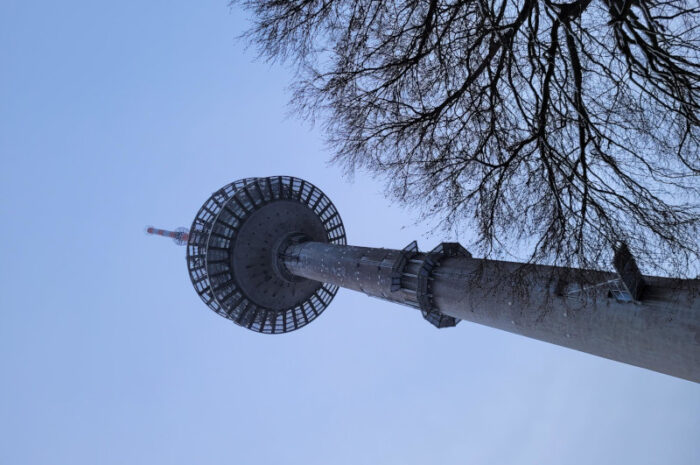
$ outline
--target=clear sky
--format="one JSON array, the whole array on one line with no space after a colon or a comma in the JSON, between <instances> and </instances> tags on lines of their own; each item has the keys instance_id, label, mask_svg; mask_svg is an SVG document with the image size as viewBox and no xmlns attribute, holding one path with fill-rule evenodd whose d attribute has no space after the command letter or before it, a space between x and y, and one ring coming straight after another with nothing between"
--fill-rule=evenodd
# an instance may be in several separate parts
<instances>
[{"instance_id":1,"label":"clear sky","mask_svg":"<svg viewBox=\"0 0 700 465\"><path fill-rule=\"evenodd\" d=\"M452 329L435 330L416 311L343 290L321 317L300 331L275 337L246 331L207 309L190 286L183 250L168 240L144 235L143 226L188 227L201 202L222 185L241 177L289 174L305 178L323 189L341 211L351 244L400 248L415 238L425 250L445 239L384 198L381 184L359 173L352 182L327 162L329 155L318 130L288 114L286 87L292 76L288 69L254 61L254 52L234 39L248 24L242 12L227 7L226 1L51 1L3 0L0 4L0 206L1 219L0 344L0 464L307 464L700 464L700 385L464 322Z\"/></svg>"}]
</instances>

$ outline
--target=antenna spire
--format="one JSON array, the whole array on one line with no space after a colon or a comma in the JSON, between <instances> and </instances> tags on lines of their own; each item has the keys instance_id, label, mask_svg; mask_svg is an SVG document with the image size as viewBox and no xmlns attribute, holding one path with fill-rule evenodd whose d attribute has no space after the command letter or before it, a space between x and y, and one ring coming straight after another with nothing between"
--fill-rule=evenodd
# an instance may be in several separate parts
<instances>
[{"instance_id":1,"label":"antenna spire","mask_svg":"<svg viewBox=\"0 0 700 465\"><path fill-rule=\"evenodd\" d=\"M172 238L175 243L180 246L183 246L187 244L189 237L189 229L182 227L178 228L174 231L165 230L156 228L152 226L148 226L146 229L146 233L150 235L157 235Z\"/></svg>"}]
</instances>

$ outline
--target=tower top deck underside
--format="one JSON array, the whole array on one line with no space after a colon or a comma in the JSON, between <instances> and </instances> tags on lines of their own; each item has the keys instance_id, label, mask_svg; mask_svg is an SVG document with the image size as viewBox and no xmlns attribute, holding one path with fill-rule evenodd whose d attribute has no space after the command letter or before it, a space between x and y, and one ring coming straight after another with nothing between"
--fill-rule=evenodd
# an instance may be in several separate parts
<instances>
[{"instance_id":1,"label":"tower top deck underside","mask_svg":"<svg viewBox=\"0 0 700 465\"><path fill-rule=\"evenodd\" d=\"M315 241L345 245L345 230L336 208L320 189L303 180L287 176L275 176L263 178L246 178L227 185L212 195L199 210L192 225L187 250L188 268L193 285L202 299L212 310L242 326L262 333L283 333L305 326L324 310L337 292L337 286L303 279L292 281L282 279L274 268L276 264L276 248L280 241L290 234L300 233Z\"/></svg>"}]
</instances>

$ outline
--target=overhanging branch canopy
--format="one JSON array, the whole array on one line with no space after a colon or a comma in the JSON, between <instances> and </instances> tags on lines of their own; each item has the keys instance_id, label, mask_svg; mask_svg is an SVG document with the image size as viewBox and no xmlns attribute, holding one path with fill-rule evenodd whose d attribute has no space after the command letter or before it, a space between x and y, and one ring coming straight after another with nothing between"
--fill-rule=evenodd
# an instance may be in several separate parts
<instances>
[{"instance_id":1,"label":"overhanging branch canopy","mask_svg":"<svg viewBox=\"0 0 700 465\"><path fill-rule=\"evenodd\" d=\"M513 251L526 244L533 259L587 267L609 260L613 244L626 242L645 266L676 267L675 272L687 270L688 264L698 259L700 211L700 139L698 111L700 104L700 8L693 0L579 0L572 2L521 0L422 1L270 0L242 2L255 14L256 22L249 34L266 57L292 60L301 66L293 101L310 116L322 111L337 160L352 170L360 167L386 176L391 193L399 200L417 205L445 220L448 226L476 226L479 243L487 254L507 245Z\"/></svg>"}]
</instances>

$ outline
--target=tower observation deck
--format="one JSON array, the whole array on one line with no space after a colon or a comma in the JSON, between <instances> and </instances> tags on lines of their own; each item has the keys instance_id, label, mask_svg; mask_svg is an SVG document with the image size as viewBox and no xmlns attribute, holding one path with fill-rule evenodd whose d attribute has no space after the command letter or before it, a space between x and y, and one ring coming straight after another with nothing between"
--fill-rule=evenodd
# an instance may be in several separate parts
<instances>
[{"instance_id":1,"label":"tower observation deck","mask_svg":"<svg viewBox=\"0 0 700 465\"><path fill-rule=\"evenodd\" d=\"M275 334L298 330L319 316L331 302L340 286L416 309L428 322L438 328L451 327L464 320L485 325L700 383L700 280L679 280L641 275L629 251L622 243L615 253L615 273L506 262L475 258L459 244L444 242L428 252L420 252L415 241L401 250L347 246L344 225L336 208L321 190L303 179L285 176L240 179L214 192L201 207L188 231L178 231L181 235L160 234L187 242L187 266L194 288L205 304L218 314L253 331Z\"/></svg>"}]
</instances>

